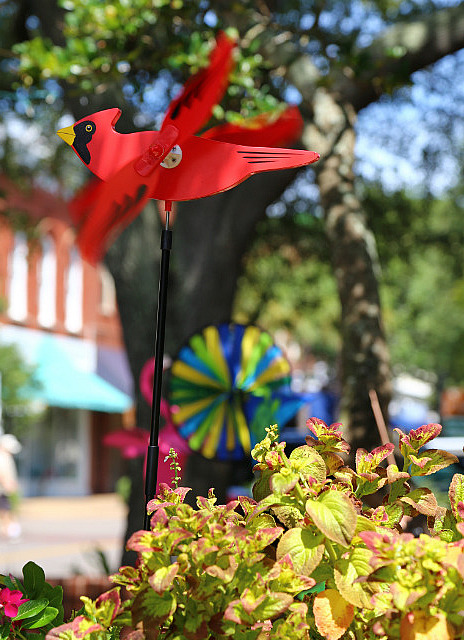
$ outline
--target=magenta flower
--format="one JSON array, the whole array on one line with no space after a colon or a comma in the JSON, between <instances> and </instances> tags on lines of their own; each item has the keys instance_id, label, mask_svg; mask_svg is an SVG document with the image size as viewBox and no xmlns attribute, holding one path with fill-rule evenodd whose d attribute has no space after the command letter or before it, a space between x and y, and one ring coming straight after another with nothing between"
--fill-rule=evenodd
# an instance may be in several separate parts
<instances>
[{"instance_id":1,"label":"magenta flower","mask_svg":"<svg viewBox=\"0 0 464 640\"><path fill-rule=\"evenodd\" d=\"M0 613L4 613L5 616L9 618L14 618L18 613L19 606L29 600L24 598L22 592L18 590L11 590L5 587L6 588L0 589Z\"/></svg>"}]
</instances>

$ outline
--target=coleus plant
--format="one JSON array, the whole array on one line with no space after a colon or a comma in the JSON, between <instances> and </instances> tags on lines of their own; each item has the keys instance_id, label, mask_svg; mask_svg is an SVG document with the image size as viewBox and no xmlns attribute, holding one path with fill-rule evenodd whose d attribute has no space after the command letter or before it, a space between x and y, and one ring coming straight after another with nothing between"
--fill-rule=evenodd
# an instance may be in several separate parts
<instances>
[{"instance_id":1,"label":"coleus plant","mask_svg":"<svg viewBox=\"0 0 464 640\"><path fill-rule=\"evenodd\" d=\"M214 638L234 637L249 640L267 637L266 630L272 626L276 638L292 637L293 631L301 627L307 628L305 604L294 599L297 594L314 586L314 579L294 572L290 557L272 558L266 552L282 533L284 528L277 526L271 516L263 515L254 519L253 525L246 527L244 515L238 512L239 501L233 501L218 507L212 490L207 498L199 497L197 510L184 503L187 488L170 489L167 485L161 485L161 494L147 505L152 514L151 531L137 531L128 542L128 547L139 554L137 567L124 567L112 578L114 582L126 588L130 598L122 602L117 588L100 597L95 603L84 598L84 610L71 622L56 629L47 636L47 640L87 638L94 640L118 637L116 630L124 626L127 640L155 639Z\"/></svg>"},{"instance_id":2,"label":"coleus plant","mask_svg":"<svg viewBox=\"0 0 464 640\"><path fill-rule=\"evenodd\" d=\"M272 428L253 452L261 476L254 488L254 496L258 501L251 516L270 510L287 528L277 544L276 557L290 555L295 570L316 579L317 587L303 597L308 606L311 637L331 640L364 638L414 640L461 638L464 632L464 539L464 475L454 475L449 492L451 509L440 508L432 492L425 487L413 488L411 481L414 477L429 475L458 461L451 453L422 447L440 434L442 426L435 424L425 425L406 434L396 428L403 464L400 470L396 464L381 465L395 447L388 443L369 452L358 448L354 470L345 465L342 455L349 452L349 444L343 439L339 424L328 426L318 419L310 419L307 424L311 432L306 445L295 449L287 458L284 443L278 441L276 429ZM410 534L402 533L401 523L404 516L415 516L420 513L427 516L430 535L423 535L416 539ZM365 497L380 494L375 507L366 502Z\"/></svg>"},{"instance_id":3,"label":"coleus plant","mask_svg":"<svg viewBox=\"0 0 464 640\"><path fill-rule=\"evenodd\" d=\"M449 452L422 448L442 431L440 425L429 424L407 434L397 430L403 463L401 469L395 464L383 465L394 445L388 444L368 452L360 448L356 453L354 470L346 465L344 455L350 451L338 424L328 426L320 420L310 419L307 443L286 455L284 442L279 442L277 427L271 427L252 453L259 476L254 488L254 499L243 498L218 507L212 491L207 498L198 498L196 510L183 502L188 489L163 486L160 494L148 505L152 514L151 531L139 531L132 536L128 546L138 552L137 567L123 567L112 579L119 586L93 602L84 598L84 609L75 620L52 631L46 639L72 640L76 639L103 640L120 636L132 640L190 640L232 638L265 640L274 638L344 640L387 640L394 637L403 640L456 639L464 636L464 476L454 475L449 491L450 509L439 507L430 489L413 487L410 479L431 474L457 461ZM402 532L401 519L421 513L427 516L430 534L417 538ZM129 599L121 600L118 588L125 587ZM374 493L380 497L372 507Z\"/></svg>"}]
</instances>

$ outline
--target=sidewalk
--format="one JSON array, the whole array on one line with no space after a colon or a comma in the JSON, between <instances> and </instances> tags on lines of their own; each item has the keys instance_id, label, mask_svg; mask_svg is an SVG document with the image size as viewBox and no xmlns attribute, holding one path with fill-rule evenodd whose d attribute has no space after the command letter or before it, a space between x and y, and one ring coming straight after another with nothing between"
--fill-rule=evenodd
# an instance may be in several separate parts
<instances>
[{"instance_id":1,"label":"sidewalk","mask_svg":"<svg viewBox=\"0 0 464 640\"><path fill-rule=\"evenodd\" d=\"M91 576L100 575L103 571L95 550L100 549L105 555L111 571L115 571L120 563L122 544L126 523L126 507L119 496L115 494L104 494L84 497L44 497L23 499L20 506L19 519L22 529L22 533L19 539L13 542L0 538L0 573L10 573L22 577L22 568L30 559L43 567L47 578L64 578L78 573Z\"/></svg>"}]
</instances>

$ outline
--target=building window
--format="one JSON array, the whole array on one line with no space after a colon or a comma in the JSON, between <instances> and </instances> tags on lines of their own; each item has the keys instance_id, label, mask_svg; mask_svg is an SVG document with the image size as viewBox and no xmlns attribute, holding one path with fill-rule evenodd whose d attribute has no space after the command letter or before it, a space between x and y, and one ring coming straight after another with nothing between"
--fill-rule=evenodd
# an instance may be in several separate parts
<instances>
[{"instance_id":1,"label":"building window","mask_svg":"<svg viewBox=\"0 0 464 640\"><path fill-rule=\"evenodd\" d=\"M101 313L106 316L110 316L114 314L116 310L116 301L115 286L113 278L109 271L101 265L99 269L101 286L100 309Z\"/></svg>"},{"instance_id":2,"label":"building window","mask_svg":"<svg viewBox=\"0 0 464 640\"><path fill-rule=\"evenodd\" d=\"M89 412L84 410L73 410L55 407L49 407L36 422L23 441L23 448L17 460L22 493L27 496L88 495L90 488L90 462L91 429Z\"/></svg>"},{"instance_id":3,"label":"building window","mask_svg":"<svg viewBox=\"0 0 464 640\"><path fill-rule=\"evenodd\" d=\"M42 241L42 257L40 262L38 275L39 279L38 314L38 323L44 327L54 327L56 320L56 273L57 269L56 262L56 255L54 243L50 236L45 236Z\"/></svg>"},{"instance_id":4,"label":"building window","mask_svg":"<svg viewBox=\"0 0 464 640\"><path fill-rule=\"evenodd\" d=\"M76 247L72 247L70 254L70 258L66 281L65 318L65 326L68 331L76 334L82 330L83 322L83 272L82 261L79 252Z\"/></svg>"},{"instance_id":5,"label":"building window","mask_svg":"<svg viewBox=\"0 0 464 640\"><path fill-rule=\"evenodd\" d=\"M14 246L10 258L9 304L8 311L10 318L16 321L24 321L27 316L28 264L28 247L26 234L22 232L17 232L14 237Z\"/></svg>"}]
</instances>

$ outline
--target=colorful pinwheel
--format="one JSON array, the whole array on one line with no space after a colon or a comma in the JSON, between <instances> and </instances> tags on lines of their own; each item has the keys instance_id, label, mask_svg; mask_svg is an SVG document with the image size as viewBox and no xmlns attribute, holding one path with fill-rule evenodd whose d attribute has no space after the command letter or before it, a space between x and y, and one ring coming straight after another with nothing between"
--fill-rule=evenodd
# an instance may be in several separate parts
<instances>
[{"instance_id":1,"label":"colorful pinwheel","mask_svg":"<svg viewBox=\"0 0 464 640\"><path fill-rule=\"evenodd\" d=\"M283 424L294 416L304 401L289 390L290 366L280 350L273 342L270 334L254 326L246 326L235 324L222 324L205 327L202 332L194 335L180 351L171 368L170 399L179 408L172 417L180 435L187 440L190 448L208 458L236 460L249 456L254 444L265 435L265 427L276 422Z\"/></svg>"}]
</instances>

